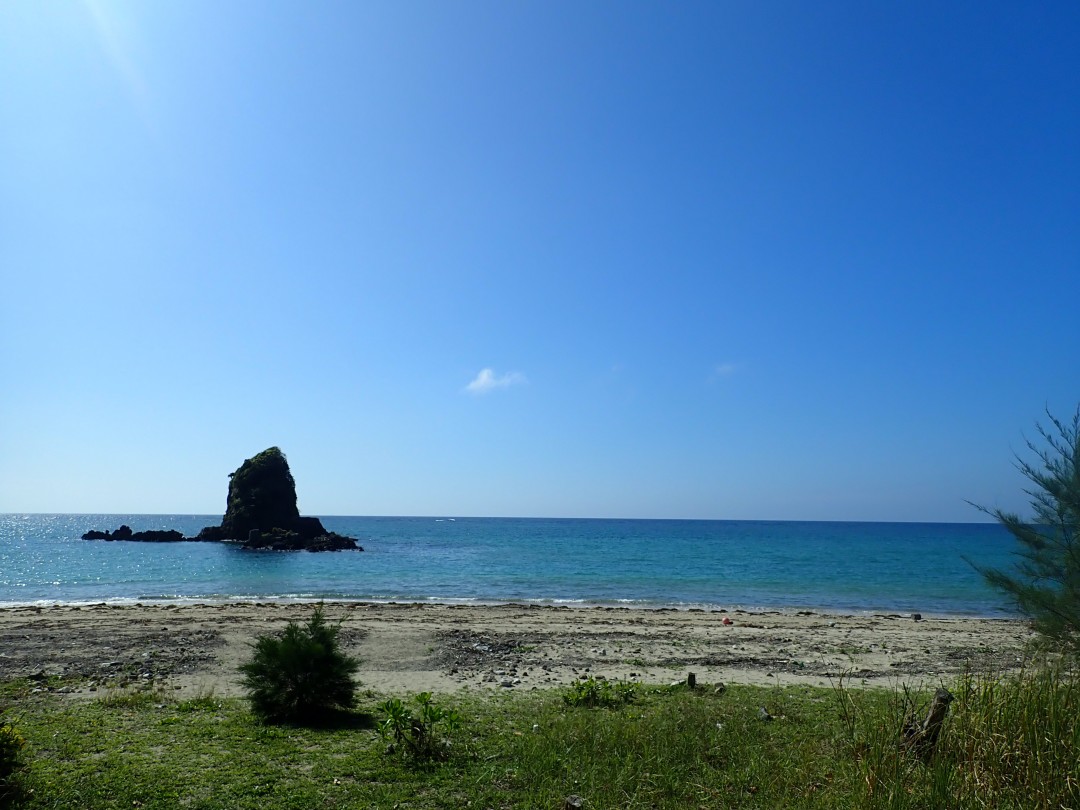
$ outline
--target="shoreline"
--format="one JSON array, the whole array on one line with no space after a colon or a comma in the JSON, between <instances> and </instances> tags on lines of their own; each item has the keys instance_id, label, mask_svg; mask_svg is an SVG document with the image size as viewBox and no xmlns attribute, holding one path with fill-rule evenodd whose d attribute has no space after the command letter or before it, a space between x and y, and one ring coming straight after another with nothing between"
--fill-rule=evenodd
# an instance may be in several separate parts
<instances>
[{"instance_id":1,"label":"shoreline","mask_svg":"<svg viewBox=\"0 0 1080 810\"><path fill-rule=\"evenodd\" d=\"M787 615L817 615L848 618L856 617L904 618L993 620L1023 622L1027 618L1020 614L950 613L929 609L916 611L885 608L838 608L815 606L782 606L703 603L657 603L629 600L609 602L580 599L525 599L521 600L461 598L397 599L393 598L292 596L237 595L224 597L185 596L144 598L132 597L115 597L103 599L0 601L0 611L34 608L96 607L158 607L174 605L311 605L315 604L338 605L437 606L458 606L483 608L516 607L564 610L605 610L723 614L728 613L777 613Z\"/></svg>"},{"instance_id":2,"label":"shoreline","mask_svg":"<svg viewBox=\"0 0 1080 810\"><path fill-rule=\"evenodd\" d=\"M1013 618L940 617L923 614L921 621L900 613L835 614L821 611L672 608L582 607L504 603L493 605L325 600L328 619L340 623L342 648L361 662L357 676L362 688L382 693L533 690L560 686L589 677L668 685L694 672L699 682L829 686L841 679L854 686L932 685L946 682L968 669L1006 671L1023 666L1033 634L1025 621ZM312 601L143 602L130 604L36 605L0 608L0 679L34 677L47 689L87 698L122 687L150 686L182 695L240 695L238 665L249 658L255 638L311 616Z\"/></svg>"}]
</instances>

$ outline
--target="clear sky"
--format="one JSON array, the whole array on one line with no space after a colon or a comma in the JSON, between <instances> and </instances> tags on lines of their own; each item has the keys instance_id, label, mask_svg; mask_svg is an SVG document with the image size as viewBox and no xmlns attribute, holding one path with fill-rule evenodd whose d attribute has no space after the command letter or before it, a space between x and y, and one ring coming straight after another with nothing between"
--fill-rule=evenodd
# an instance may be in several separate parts
<instances>
[{"instance_id":1,"label":"clear sky","mask_svg":"<svg viewBox=\"0 0 1080 810\"><path fill-rule=\"evenodd\" d=\"M1046 409L1070 417L1080 395L1080 4L995 2L378 2L11 0L0 8L0 511L222 513L228 474L244 459L274 444L289 456L304 513L964 521L982 518L965 500L1020 510L1026 502L1012 460Z\"/></svg>"}]
</instances>

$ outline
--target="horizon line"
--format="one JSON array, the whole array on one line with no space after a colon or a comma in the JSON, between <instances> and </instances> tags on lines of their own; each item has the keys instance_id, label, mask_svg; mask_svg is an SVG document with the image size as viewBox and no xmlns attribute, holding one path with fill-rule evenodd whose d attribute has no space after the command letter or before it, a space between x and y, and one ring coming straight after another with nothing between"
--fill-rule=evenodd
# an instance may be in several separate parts
<instances>
[{"instance_id":1,"label":"horizon line","mask_svg":"<svg viewBox=\"0 0 1080 810\"><path fill-rule=\"evenodd\" d=\"M1000 525L994 520L947 520L847 519L825 518L806 519L798 518L720 518L686 517L554 516L534 515L471 515L444 513L414 514L341 514L319 513L306 516L325 518L481 520L593 520L597 521L686 522L775 523L844 523L950 525ZM56 512L17 511L13 512L0 512L0 516L93 516L160 517L204 517L213 519L224 513L182 512Z\"/></svg>"}]
</instances>

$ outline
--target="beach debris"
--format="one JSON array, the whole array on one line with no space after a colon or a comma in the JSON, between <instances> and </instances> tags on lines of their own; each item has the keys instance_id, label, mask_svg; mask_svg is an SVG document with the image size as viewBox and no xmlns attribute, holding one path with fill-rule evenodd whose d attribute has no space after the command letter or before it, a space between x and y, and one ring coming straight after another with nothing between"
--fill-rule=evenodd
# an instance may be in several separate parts
<instances>
[{"instance_id":1,"label":"beach debris","mask_svg":"<svg viewBox=\"0 0 1080 810\"><path fill-rule=\"evenodd\" d=\"M913 613L912 615L912 619L917 622L922 620L922 616L921 613Z\"/></svg>"},{"instance_id":2,"label":"beach debris","mask_svg":"<svg viewBox=\"0 0 1080 810\"><path fill-rule=\"evenodd\" d=\"M725 616L722 620L722 624L726 626L731 626L733 623L731 619L729 617Z\"/></svg>"},{"instance_id":3,"label":"beach debris","mask_svg":"<svg viewBox=\"0 0 1080 810\"><path fill-rule=\"evenodd\" d=\"M759 719L766 722L775 720L775 717L764 707L759 707L758 714Z\"/></svg>"}]
</instances>

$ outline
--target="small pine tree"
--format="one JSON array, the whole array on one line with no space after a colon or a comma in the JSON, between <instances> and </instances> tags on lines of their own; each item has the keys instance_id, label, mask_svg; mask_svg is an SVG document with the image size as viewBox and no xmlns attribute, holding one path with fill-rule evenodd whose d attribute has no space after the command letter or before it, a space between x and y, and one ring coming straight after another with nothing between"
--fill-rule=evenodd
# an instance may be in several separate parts
<instances>
[{"instance_id":1,"label":"small pine tree","mask_svg":"<svg viewBox=\"0 0 1080 810\"><path fill-rule=\"evenodd\" d=\"M1021 544L1015 573L976 566L990 584L1010 597L1023 613L1031 617L1036 630L1056 645L1080 653L1080 410L1079 406L1070 423L1064 422L1047 413L1053 429L1036 426L1045 447L1028 440L1028 448L1036 454L1037 461L1029 462L1017 457L1017 467L1035 487L1025 491L1031 498L1032 518L1023 521L1018 515L997 509L978 508L996 518Z\"/></svg>"},{"instance_id":2,"label":"small pine tree","mask_svg":"<svg viewBox=\"0 0 1080 810\"><path fill-rule=\"evenodd\" d=\"M253 659L239 668L244 675L243 682L255 714L268 723L300 723L318 720L332 710L352 708L357 687L352 677L359 665L356 660L342 653L338 646L338 627L327 624L323 607L320 603L307 624L289 623L280 634L264 635L256 638Z\"/></svg>"}]
</instances>

